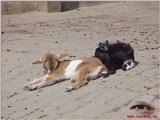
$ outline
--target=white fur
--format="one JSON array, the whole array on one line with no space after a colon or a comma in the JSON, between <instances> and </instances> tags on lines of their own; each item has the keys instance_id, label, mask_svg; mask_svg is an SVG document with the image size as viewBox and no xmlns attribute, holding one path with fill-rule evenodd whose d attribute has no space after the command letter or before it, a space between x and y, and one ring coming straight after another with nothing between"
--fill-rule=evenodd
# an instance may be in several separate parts
<instances>
[{"instance_id":1,"label":"white fur","mask_svg":"<svg viewBox=\"0 0 160 120\"><path fill-rule=\"evenodd\" d=\"M71 61L65 70L64 76L68 78L70 78L74 76L75 75L75 71L77 67L82 61L83 60L75 60Z\"/></svg>"},{"instance_id":2,"label":"white fur","mask_svg":"<svg viewBox=\"0 0 160 120\"><path fill-rule=\"evenodd\" d=\"M127 60L123 63L127 65L126 70L129 70L135 67L135 62L131 59ZM127 63L131 62L130 65Z\"/></svg>"}]
</instances>

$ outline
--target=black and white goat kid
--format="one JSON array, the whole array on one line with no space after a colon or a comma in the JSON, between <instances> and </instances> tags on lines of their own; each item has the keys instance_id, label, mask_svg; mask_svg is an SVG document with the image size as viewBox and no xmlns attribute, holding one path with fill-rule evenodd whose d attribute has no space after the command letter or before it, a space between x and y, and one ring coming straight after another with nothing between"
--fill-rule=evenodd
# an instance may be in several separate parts
<instances>
[{"instance_id":1,"label":"black and white goat kid","mask_svg":"<svg viewBox=\"0 0 160 120\"><path fill-rule=\"evenodd\" d=\"M127 44L123 42L118 41L115 43L110 43L107 41L104 43L99 43L99 47L95 50L95 57L99 58L102 62L108 69L110 73L111 74L115 73L117 69L121 69L127 71L125 70L129 70L135 67L136 65L135 59L134 56L134 51L130 44Z\"/></svg>"}]
</instances>

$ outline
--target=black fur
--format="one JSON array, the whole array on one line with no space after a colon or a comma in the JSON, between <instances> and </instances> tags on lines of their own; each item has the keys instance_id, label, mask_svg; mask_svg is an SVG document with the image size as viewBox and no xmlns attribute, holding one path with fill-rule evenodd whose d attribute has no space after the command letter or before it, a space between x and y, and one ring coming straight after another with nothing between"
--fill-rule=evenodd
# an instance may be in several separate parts
<instances>
[{"instance_id":1,"label":"black fur","mask_svg":"<svg viewBox=\"0 0 160 120\"><path fill-rule=\"evenodd\" d=\"M127 44L123 42L118 41L115 43L110 44L107 40L105 43L99 43L99 47L95 50L95 57L99 58L106 67L107 67L111 74L116 72L115 71L118 69L121 69L123 65L124 61L128 60L129 59L133 59L131 60L135 61L134 55L134 51L130 44Z\"/></svg>"}]
</instances>

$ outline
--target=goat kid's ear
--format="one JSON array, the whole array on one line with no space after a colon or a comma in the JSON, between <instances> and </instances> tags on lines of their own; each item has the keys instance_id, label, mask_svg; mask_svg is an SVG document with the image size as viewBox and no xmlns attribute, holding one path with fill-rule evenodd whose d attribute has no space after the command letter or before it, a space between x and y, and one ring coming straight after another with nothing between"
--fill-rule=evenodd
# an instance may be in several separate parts
<instances>
[{"instance_id":1,"label":"goat kid's ear","mask_svg":"<svg viewBox=\"0 0 160 120\"><path fill-rule=\"evenodd\" d=\"M57 58L62 58L68 55L69 54L66 53L62 54L56 54Z\"/></svg>"},{"instance_id":2,"label":"goat kid's ear","mask_svg":"<svg viewBox=\"0 0 160 120\"><path fill-rule=\"evenodd\" d=\"M34 64L41 64L42 62L42 58L40 58L40 59L33 62L31 63Z\"/></svg>"},{"instance_id":3,"label":"goat kid's ear","mask_svg":"<svg viewBox=\"0 0 160 120\"><path fill-rule=\"evenodd\" d=\"M103 51L105 52L108 51L108 47L109 46L105 45L105 43L99 43L99 48Z\"/></svg>"},{"instance_id":4,"label":"goat kid's ear","mask_svg":"<svg viewBox=\"0 0 160 120\"><path fill-rule=\"evenodd\" d=\"M118 39L117 42L117 43L121 43Z\"/></svg>"},{"instance_id":5,"label":"goat kid's ear","mask_svg":"<svg viewBox=\"0 0 160 120\"><path fill-rule=\"evenodd\" d=\"M106 40L106 44L109 44L109 42L110 41Z\"/></svg>"}]
</instances>

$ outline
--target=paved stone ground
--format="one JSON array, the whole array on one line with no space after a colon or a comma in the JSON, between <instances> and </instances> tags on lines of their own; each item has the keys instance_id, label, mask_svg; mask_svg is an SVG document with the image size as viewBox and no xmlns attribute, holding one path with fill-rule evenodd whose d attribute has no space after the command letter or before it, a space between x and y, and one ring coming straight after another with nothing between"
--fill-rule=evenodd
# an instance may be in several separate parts
<instances>
[{"instance_id":1,"label":"paved stone ground","mask_svg":"<svg viewBox=\"0 0 160 120\"><path fill-rule=\"evenodd\" d=\"M18 15L14 15L2 16L2 98L2 119L9 120L17 120L21 119L26 120L37 119L41 119L45 120L50 119L130 119L126 117L133 114L129 109L129 107L132 102L140 97L148 95L153 99L149 102L156 107L155 115L159 115L159 57L159 34L158 27L159 25L158 2L121 2L119 3L112 3L98 6L82 8L75 10L62 13L50 13L50 14L35 12ZM70 53L70 59L80 58L84 56L90 56L94 55L94 51L99 42L105 41L106 40L113 42L117 40L129 43L134 47L136 60L140 63L133 69L125 72L119 69L115 74L104 79L102 78L91 82L86 86L76 91L65 93L65 87L70 83L68 81L34 91L31 92L23 91L22 88L24 84L42 75L43 74L42 65L37 65L33 66L31 62L36 59L41 57L45 52L52 51L58 53ZM148 99L143 100L147 101Z\"/></svg>"}]
</instances>

